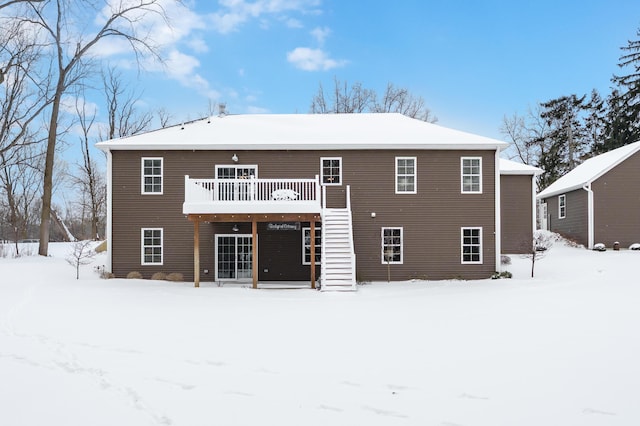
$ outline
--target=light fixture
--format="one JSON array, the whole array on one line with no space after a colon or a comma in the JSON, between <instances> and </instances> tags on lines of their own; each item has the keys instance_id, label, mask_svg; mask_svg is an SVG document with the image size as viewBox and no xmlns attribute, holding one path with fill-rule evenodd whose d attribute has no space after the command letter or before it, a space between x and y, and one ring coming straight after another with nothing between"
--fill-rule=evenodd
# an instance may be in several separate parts
<instances>
[{"instance_id":1,"label":"light fixture","mask_svg":"<svg viewBox=\"0 0 640 426\"><path fill-rule=\"evenodd\" d=\"M233 233L234 232L238 232L239 230L239 228L237 224L234 224L232 228Z\"/></svg>"},{"instance_id":2,"label":"light fixture","mask_svg":"<svg viewBox=\"0 0 640 426\"><path fill-rule=\"evenodd\" d=\"M234 153L232 157L231 156L232 161L237 163L239 160L238 156Z\"/></svg>"}]
</instances>

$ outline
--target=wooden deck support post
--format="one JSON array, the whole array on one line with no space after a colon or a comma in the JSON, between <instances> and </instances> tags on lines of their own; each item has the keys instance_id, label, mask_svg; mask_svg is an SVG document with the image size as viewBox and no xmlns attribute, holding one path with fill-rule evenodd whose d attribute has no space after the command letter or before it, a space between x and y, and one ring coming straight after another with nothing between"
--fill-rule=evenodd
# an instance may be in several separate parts
<instances>
[{"instance_id":1,"label":"wooden deck support post","mask_svg":"<svg viewBox=\"0 0 640 426\"><path fill-rule=\"evenodd\" d=\"M253 286L254 290L258 288L258 261L257 238L257 221L254 217L252 220L252 266Z\"/></svg>"},{"instance_id":2,"label":"wooden deck support post","mask_svg":"<svg viewBox=\"0 0 640 426\"><path fill-rule=\"evenodd\" d=\"M315 289L316 274L315 251L315 220L312 219L310 222L310 255L311 259L310 266L310 271L311 289Z\"/></svg>"},{"instance_id":3,"label":"wooden deck support post","mask_svg":"<svg viewBox=\"0 0 640 426\"><path fill-rule=\"evenodd\" d=\"M200 267L199 242L199 221L197 218L194 222L194 286L199 288L200 280L200 273L199 275Z\"/></svg>"}]
</instances>

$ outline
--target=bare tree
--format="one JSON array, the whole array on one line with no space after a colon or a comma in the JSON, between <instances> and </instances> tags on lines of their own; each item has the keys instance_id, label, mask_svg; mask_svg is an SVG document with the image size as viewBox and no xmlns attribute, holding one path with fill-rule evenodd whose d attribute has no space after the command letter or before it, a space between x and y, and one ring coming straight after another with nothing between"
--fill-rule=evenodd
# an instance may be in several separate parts
<instances>
[{"instance_id":1,"label":"bare tree","mask_svg":"<svg viewBox=\"0 0 640 426\"><path fill-rule=\"evenodd\" d=\"M50 82L50 76L39 67L38 63L43 57L42 46L37 43L33 34L17 21L12 21L5 18L0 18L0 68L4 63L4 69L0 69L4 82L0 88L0 154L4 154L0 162L0 167L12 164L21 147L42 142L37 133L41 126L39 119L42 113L49 104L48 90Z\"/></svg>"},{"instance_id":2,"label":"bare tree","mask_svg":"<svg viewBox=\"0 0 640 426\"><path fill-rule=\"evenodd\" d=\"M133 92L124 84L120 73L110 67L102 76L104 93L107 106L108 123L106 139L135 135L148 129L153 119L153 115L149 112L139 112L136 105L140 99L140 95Z\"/></svg>"},{"instance_id":3,"label":"bare tree","mask_svg":"<svg viewBox=\"0 0 640 426\"><path fill-rule=\"evenodd\" d=\"M15 245L15 255L20 256L18 240L29 237L30 230L36 225L39 208L38 198L41 192L41 171L33 166L41 163L37 158L43 154L36 151L36 146L26 146L19 150L10 163L5 161L5 166L0 168L0 191L3 195L0 205L4 205L5 216L2 220L9 225ZM5 153L0 153L0 161L5 159Z\"/></svg>"},{"instance_id":4,"label":"bare tree","mask_svg":"<svg viewBox=\"0 0 640 426\"><path fill-rule=\"evenodd\" d=\"M511 144L507 150L508 155L512 159L516 159L525 164L537 165L541 156L544 154L547 148L546 143L549 127L546 122L541 116L541 108L538 103L534 108L529 107L525 116L521 116L515 113L510 117L504 116L502 125L500 131L507 139Z\"/></svg>"},{"instance_id":5,"label":"bare tree","mask_svg":"<svg viewBox=\"0 0 640 426\"><path fill-rule=\"evenodd\" d=\"M104 215L106 206L106 190L104 177L100 173L96 163L91 156L90 143L91 138L90 134L95 121L95 112L88 112L85 101L76 100L76 110L81 131L80 143L83 161L78 165L79 175L70 177L75 187L80 188L81 193L82 219L85 217L85 212L88 212L90 225L90 239L99 239L99 223Z\"/></svg>"},{"instance_id":6,"label":"bare tree","mask_svg":"<svg viewBox=\"0 0 640 426\"><path fill-rule=\"evenodd\" d=\"M164 108L159 108L156 112L159 122L161 128L163 128L167 127L172 119L172 115Z\"/></svg>"},{"instance_id":7,"label":"bare tree","mask_svg":"<svg viewBox=\"0 0 640 426\"><path fill-rule=\"evenodd\" d=\"M437 119L426 106L423 98L412 95L406 88L396 87L392 83L388 83L384 93L380 102L374 102L373 111L385 113L399 113L409 117L432 123L437 122Z\"/></svg>"},{"instance_id":8,"label":"bare tree","mask_svg":"<svg viewBox=\"0 0 640 426\"><path fill-rule=\"evenodd\" d=\"M331 93L327 96L321 83L317 92L311 100L310 112L323 114L332 113L364 113L368 112L385 113L398 113L424 121L434 123L437 119L426 106L423 98L412 95L407 89L388 84L379 102L375 91L364 87L359 81L350 86L334 77L334 84Z\"/></svg>"},{"instance_id":9,"label":"bare tree","mask_svg":"<svg viewBox=\"0 0 640 426\"><path fill-rule=\"evenodd\" d=\"M79 274L80 266L90 264L92 260L96 255L95 250L91 247L92 243L91 241L78 241L73 244L73 248L66 258L66 260L69 264L75 268L76 272L76 279L79 280Z\"/></svg>"},{"instance_id":10,"label":"bare tree","mask_svg":"<svg viewBox=\"0 0 640 426\"><path fill-rule=\"evenodd\" d=\"M167 21L161 0L118 0L106 3L71 0L46 0L42 2L27 2L28 7L15 13L13 18L42 32L42 37L52 48L54 84L50 113L48 121L47 147L44 172L39 254L45 257L48 253L49 228L55 157L58 129L62 99L69 89L85 80L93 60L92 53L101 40L114 37L124 39L138 58L142 55L150 54L159 59L158 51L149 38L148 32L141 31L140 26L146 15L154 14ZM78 25L79 22L98 22L96 30L88 29L86 25Z\"/></svg>"}]
</instances>

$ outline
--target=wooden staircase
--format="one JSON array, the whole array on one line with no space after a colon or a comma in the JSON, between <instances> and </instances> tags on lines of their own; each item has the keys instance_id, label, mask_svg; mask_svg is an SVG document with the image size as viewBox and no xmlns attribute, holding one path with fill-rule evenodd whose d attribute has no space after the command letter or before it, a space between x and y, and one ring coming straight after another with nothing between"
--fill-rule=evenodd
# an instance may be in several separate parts
<instances>
[{"instance_id":1,"label":"wooden staircase","mask_svg":"<svg viewBox=\"0 0 640 426\"><path fill-rule=\"evenodd\" d=\"M350 207L338 209L323 209L322 218L322 258L320 287L322 291L356 291L356 274L354 246L353 242L352 219Z\"/></svg>"}]
</instances>

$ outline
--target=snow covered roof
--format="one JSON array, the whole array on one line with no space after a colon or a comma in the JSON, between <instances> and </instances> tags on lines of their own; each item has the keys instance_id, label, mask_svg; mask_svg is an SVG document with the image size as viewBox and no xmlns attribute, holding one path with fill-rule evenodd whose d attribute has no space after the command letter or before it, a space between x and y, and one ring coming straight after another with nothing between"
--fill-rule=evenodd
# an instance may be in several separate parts
<instances>
[{"instance_id":1,"label":"snow covered roof","mask_svg":"<svg viewBox=\"0 0 640 426\"><path fill-rule=\"evenodd\" d=\"M229 115L208 118L128 137L98 143L97 147L103 150L149 150L153 149L176 150L192 149L209 150L276 150L285 149L308 150L361 149L503 149L509 144L501 141L444 127L393 113L369 114L263 114Z\"/></svg>"},{"instance_id":2,"label":"snow covered roof","mask_svg":"<svg viewBox=\"0 0 640 426\"><path fill-rule=\"evenodd\" d=\"M502 158L500 158L500 175L536 175L540 174L544 171L537 167L532 166L510 160Z\"/></svg>"},{"instance_id":3,"label":"snow covered roof","mask_svg":"<svg viewBox=\"0 0 640 426\"><path fill-rule=\"evenodd\" d=\"M543 191L538 194L537 198L545 198L578 189L594 181L632 155L640 150L640 141L638 141L588 159L568 173L557 180Z\"/></svg>"}]
</instances>

